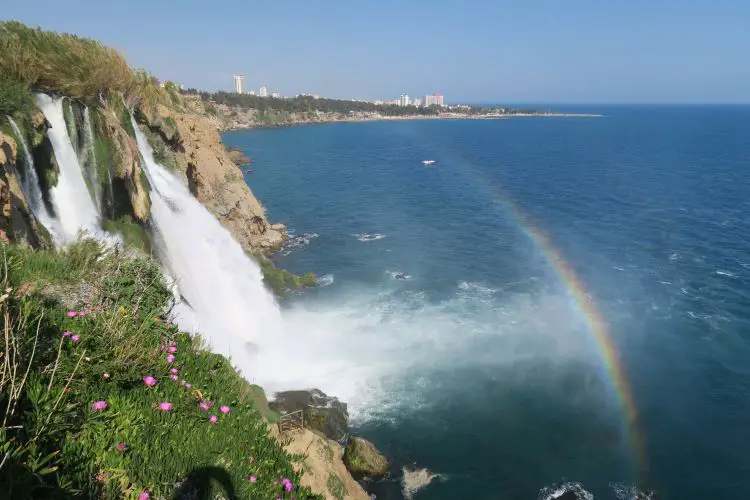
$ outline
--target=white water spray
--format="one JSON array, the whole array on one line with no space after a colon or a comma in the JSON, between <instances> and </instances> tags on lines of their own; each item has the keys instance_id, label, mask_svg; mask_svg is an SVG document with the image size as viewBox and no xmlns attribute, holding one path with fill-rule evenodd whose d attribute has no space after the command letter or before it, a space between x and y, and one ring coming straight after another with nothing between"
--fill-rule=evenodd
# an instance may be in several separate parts
<instances>
[{"instance_id":1,"label":"white water spray","mask_svg":"<svg viewBox=\"0 0 750 500\"><path fill-rule=\"evenodd\" d=\"M192 196L180 180L154 161L151 147L136 123L131 117L138 145L145 162L144 170L151 184L151 216L156 229L162 262L175 280L183 301L176 309L175 318L180 326L187 330L200 332L215 351L231 357L234 364L247 378L252 378L258 345L262 338L280 330L281 314L273 297L263 286L261 272L257 264L248 257L232 236L206 208Z\"/></svg>"},{"instance_id":2,"label":"white water spray","mask_svg":"<svg viewBox=\"0 0 750 500\"><path fill-rule=\"evenodd\" d=\"M53 98L45 94L35 94L35 101L51 125L48 131L48 135L53 147L60 172L57 185L50 190L50 197L60 222L62 243L68 243L76 240L80 230L86 231L92 235L102 235L99 224L99 215L85 182L82 169L77 155L69 137L63 113L62 98Z\"/></svg>"},{"instance_id":3,"label":"white water spray","mask_svg":"<svg viewBox=\"0 0 750 500\"><path fill-rule=\"evenodd\" d=\"M48 211L43 201L42 193L40 184L32 155L28 147L23 134L20 129L12 118L8 116L8 120L11 126L19 140L24 154L25 163L25 167L22 178L22 189L33 214L36 218L47 230L52 235L53 239L58 240L61 228L59 222Z\"/></svg>"}]
</instances>

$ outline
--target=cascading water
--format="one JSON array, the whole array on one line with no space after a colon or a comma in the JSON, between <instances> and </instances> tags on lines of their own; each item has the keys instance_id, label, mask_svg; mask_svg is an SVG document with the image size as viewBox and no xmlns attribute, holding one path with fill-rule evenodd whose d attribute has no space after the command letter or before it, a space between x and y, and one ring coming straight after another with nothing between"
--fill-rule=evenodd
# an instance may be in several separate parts
<instances>
[{"instance_id":1,"label":"cascading water","mask_svg":"<svg viewBox=\"0 0 750 500\"><path fill-rule=\"evenodd\" d=\"M50 197L60 222L62 243L68 243L77 239L79 230L84 230L93 235L101 235L99 223L99 215L85 182L79 160L69 136L63 113L62 98L53 98L45 94L35 94L35 101L51 125L48 131L48 135L51 142L60 171L57 185L50 190Z\"/></svg>"},{"instance_id":2,"label":"cascading water","mask_svg":"<svg viewBox=\"0 0 750 500\"><path fill-rule=\"evenodd\" d=\"M84 142L82 166L84 167L86 177L91 185L93 196L97 207L101 207L101 187L98 176L98 168L96 158L93 129L90 117L90 111L88 105L84 109Z\"/></svg>"},{"instance_id":3,"label":"cascading water","mask_svg":"<svg viewBox=\"0 0 750 500\"><path fill-rule=\"evenodd\" d=\"M36 218L50 233L55 241L59 238L60 230L60 223L48 211L44 203L41 188L32 155L27 145L23 134L20 129L12 118L8 116L8 120L11 126L19 140L24 154L25 166L22 177L22 189L33 214Z\"/></svg>"},{"instance_id":4,"label":"cascading water","mask_svg":"<svg viewBox=\"0 0 750 500\"><path fill-rule=\"evenodd\" d=\"M251 378L254 372L254 358L262 337L278 332L281 319L280 311L273 297L263 286L261 268L244 253L242 248L212 214L192 196L182 182L154 161L151 146L131 116L139 149L144 159L144 170L151 184L151 215L156 231L161 260L175 280L183 300L175 309L175 319L183 329L200 332L215 351L231 357L234 364L246 377Z\"/></svg>"}]
</instances>

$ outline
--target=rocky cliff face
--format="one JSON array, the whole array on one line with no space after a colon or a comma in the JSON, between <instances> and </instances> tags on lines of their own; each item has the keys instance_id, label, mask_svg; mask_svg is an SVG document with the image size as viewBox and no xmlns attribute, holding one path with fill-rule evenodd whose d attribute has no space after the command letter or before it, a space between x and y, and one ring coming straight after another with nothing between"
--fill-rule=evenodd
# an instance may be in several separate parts
<instances>
[{"instance_id":1,"label":"rocky cliff face","mask_svg":"<svg viewBox=\"0 0 750 500\"><path fill-rule=\"evenodd\" d=\"M161 156L166 156L164 163L184 178L192 194L228 229L248 253L257 253L279 247L285 237L285 227L280 224L270 224L261 205L245 182L240 169L235 164L221 141L215 122L199 114L173 111L163 106L148 113L142 113L138 116L152 132L151 141L156 142L154 150Z\"/></svg>"},{"instance_id":2,"label":"rocky cliff face","mask_svg":"<svg viewBox=\"0 0 750 500\"><path fill-rule=\"evenodd\" d=\"M19 152L16 140L0 131L0 242L7 243L11 241L37 248L49 244L48 237L40 232L35 223L34 218L21 187L21 179L18 169L17 161Z\"/></svg>"}]
</instances>

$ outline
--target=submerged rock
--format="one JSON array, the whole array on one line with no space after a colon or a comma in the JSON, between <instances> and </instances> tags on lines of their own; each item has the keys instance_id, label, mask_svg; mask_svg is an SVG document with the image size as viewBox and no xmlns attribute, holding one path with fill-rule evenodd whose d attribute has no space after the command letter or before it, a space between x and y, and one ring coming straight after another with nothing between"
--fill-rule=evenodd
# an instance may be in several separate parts
<instances>
[{"instance_id":1,"label":"submerged rock","mask_svg":"<svg viewBox=\"0 0 750 500\"><path fill-rule=\"evenodd\" d=\"M387 472L389 465L388 461L376 448L371 442L359 437L352 437L349 440L344 453L344 463L349 471L356 477L378 477L383 475Z\"/></svg>"},{"instance_id":2,"label":"submerged rock","mask_svg":"<svg viewBox=\"0 0 750 500\"><path fill-rule=\"evenodd\" d=\"M275 400L269 404L270 408L280 412L282 416L286 413L302 410L304 421L304 427L319 431L332 440L340 441L347 435L348 417L347 404L340 402L337 398L328 396L318 389L306 390L285 391L276 394Z\"/></svg>"}]
</instances>

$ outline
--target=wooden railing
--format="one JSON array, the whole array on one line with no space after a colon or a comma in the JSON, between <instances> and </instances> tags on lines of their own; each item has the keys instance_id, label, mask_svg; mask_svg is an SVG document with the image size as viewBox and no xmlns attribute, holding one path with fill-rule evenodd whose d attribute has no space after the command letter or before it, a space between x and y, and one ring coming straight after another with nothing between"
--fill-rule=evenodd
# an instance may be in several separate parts
<instances>
[{"instance_id":1,"label":"wooden railing","mask_svg":"<svg viewBox=\"0 0 750 500\"><path fill-rule=\"evenodd\" d=\"M304 417L303 410L299 410L282 415L281 416L279 422L279 428L281 432L297 429L302 429L304 426Z\"/></svg>"}]
</instances>

